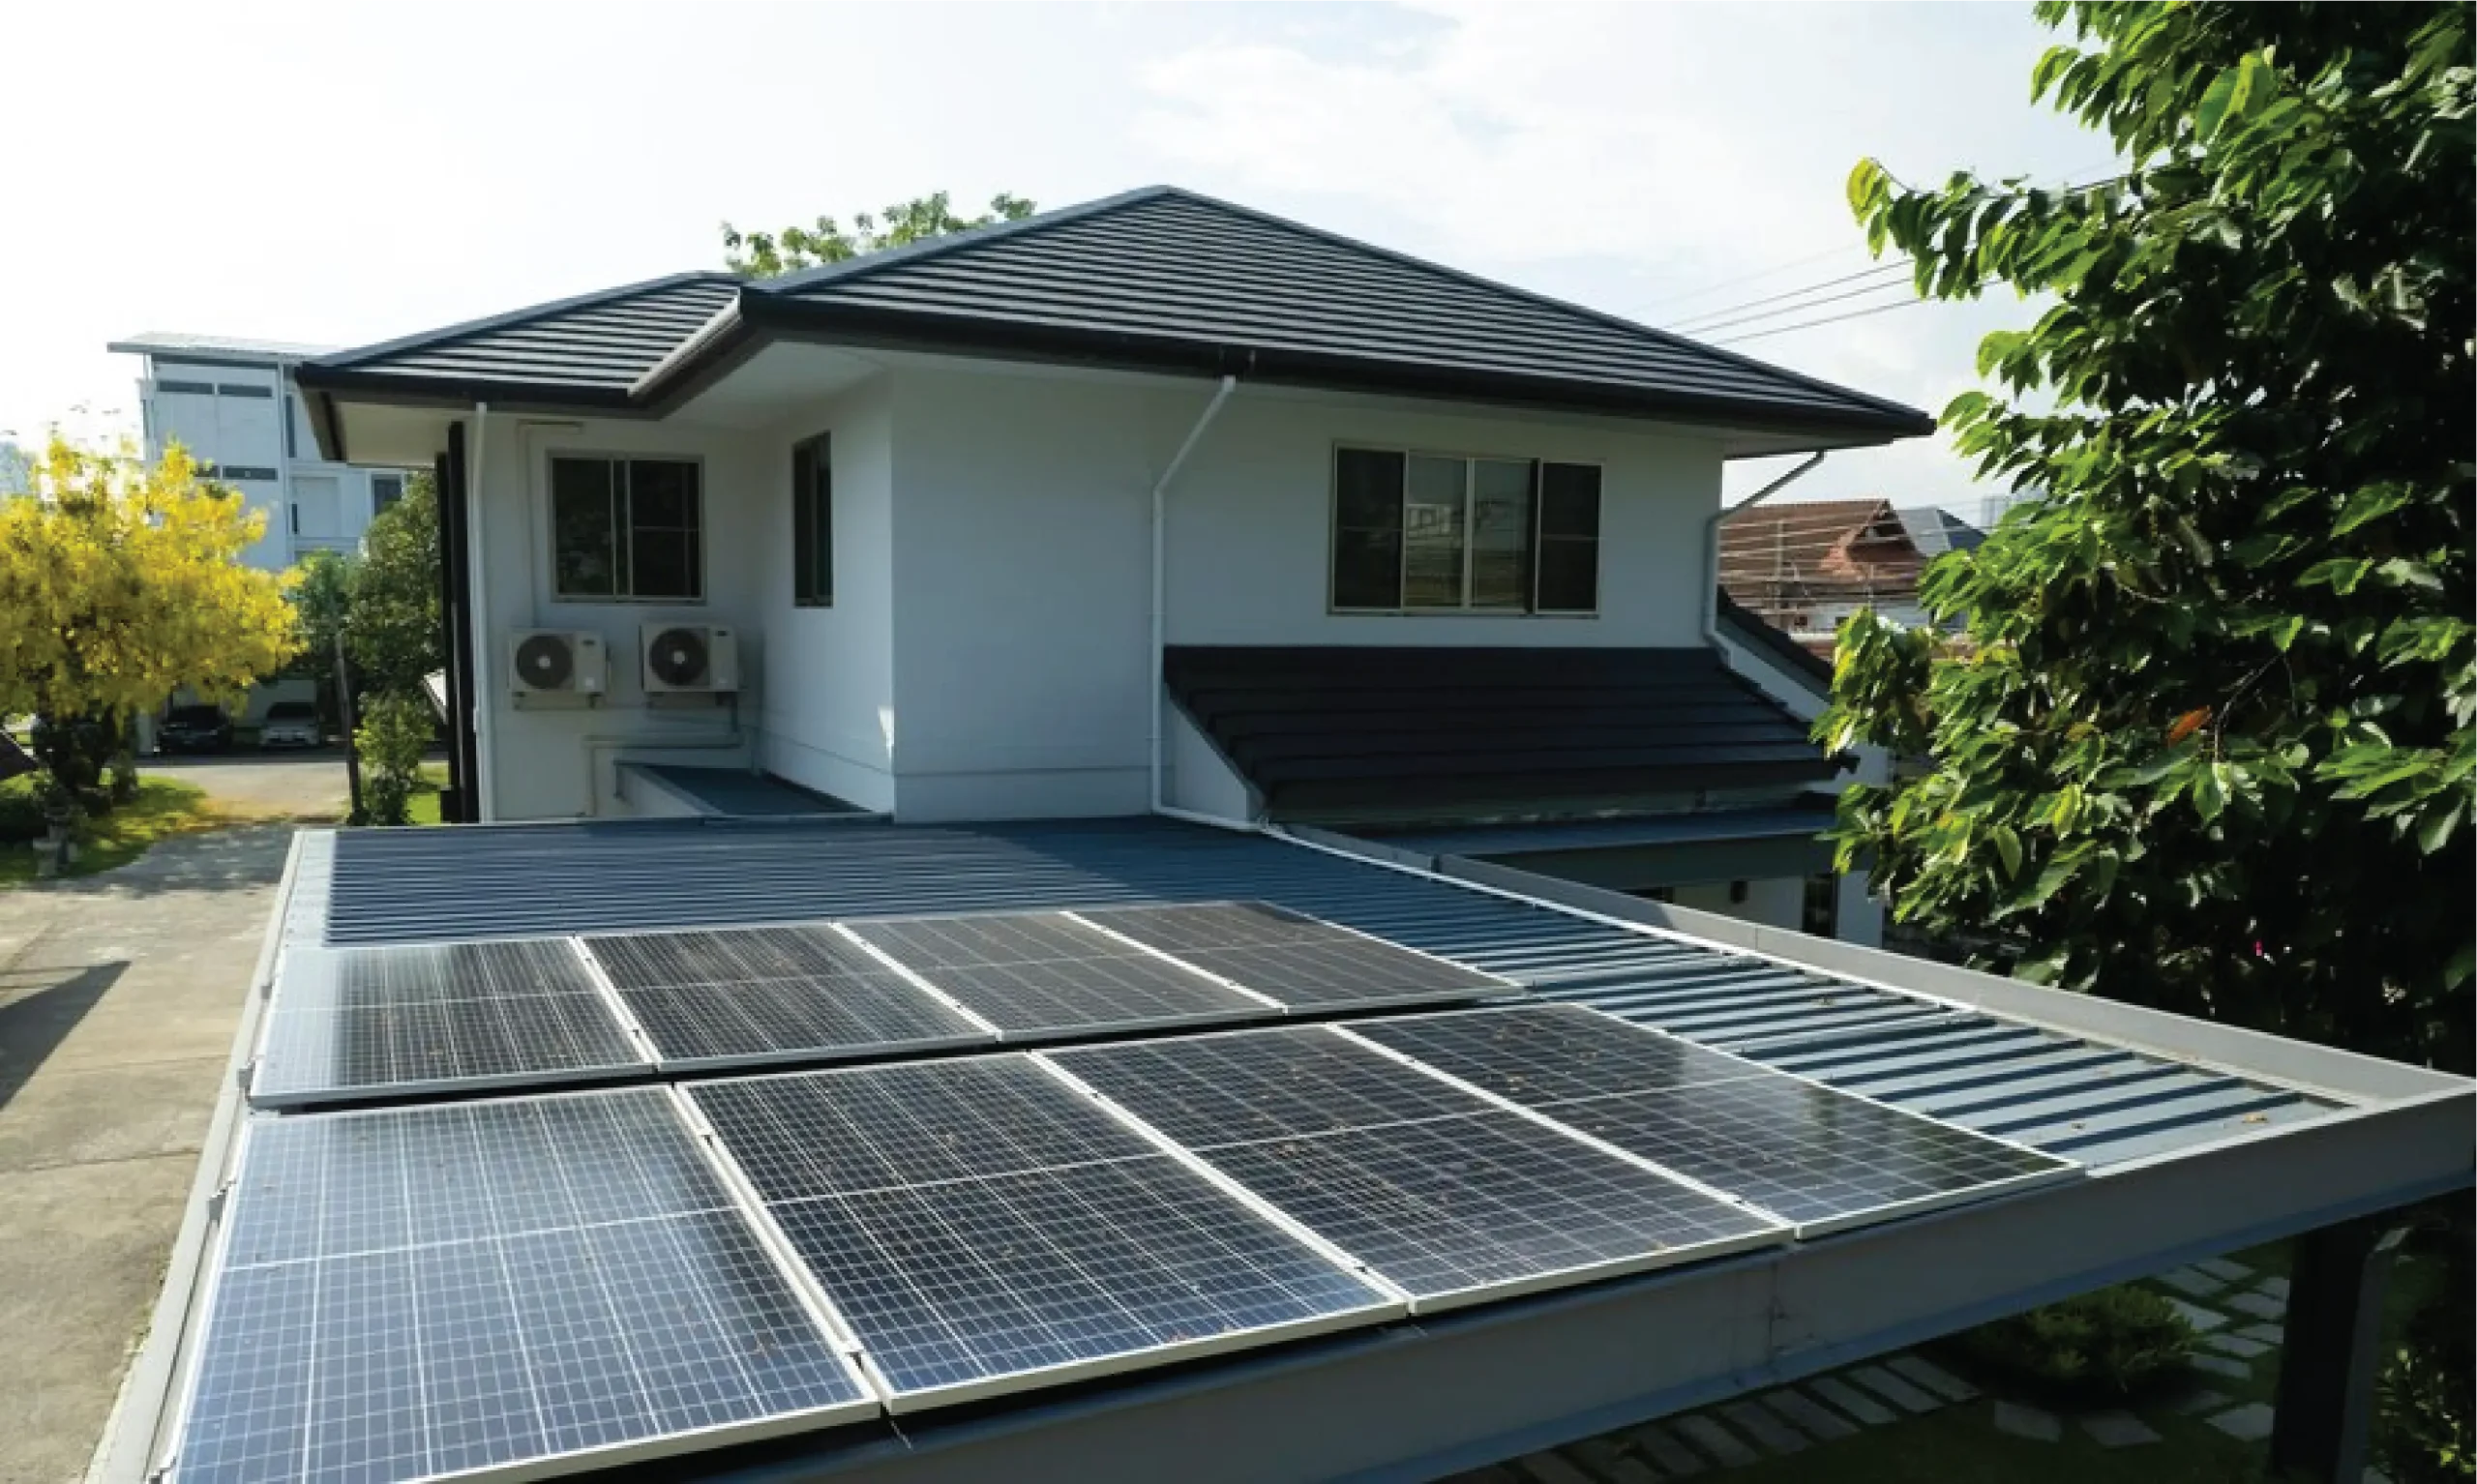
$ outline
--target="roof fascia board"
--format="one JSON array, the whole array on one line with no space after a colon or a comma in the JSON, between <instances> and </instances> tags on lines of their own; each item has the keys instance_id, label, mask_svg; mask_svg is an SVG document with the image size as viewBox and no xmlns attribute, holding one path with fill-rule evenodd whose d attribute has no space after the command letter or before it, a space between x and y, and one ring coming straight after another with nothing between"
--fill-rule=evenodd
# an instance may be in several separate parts
<instances>
[{"instance_id":1,"label":"roof fascia board","mask_svg":"<svg viewBox=\"0 0 2477 1484\"><path fill-rule=\"evenodd\" d=\"M476 334L505 328L547 314L591 307L692 282L710 281L739 282L735 275L719 271L692 270L546 302L303 361L304 371L353 368L373 359L443 343Z\"/></svg>"},{"instance_id":2,"label":"roof fascia board","mask_svg":"<svg viewBox=\"0 0 2477 1484\"><path fill-rule=\"evenodd\" d=\"M1169 1458L1197 1484L1275 1476L1410 1482L1437 1477L1687 1410L2231 1249L2389 1209L2466 1185L2472 1108L2467 1092L2279 1128L2241 1143L1740 1258L1457 1312L1395 1327L951 1424L920 1417L900 1441L755 1463L729 1471L746 1484L850 1478L948 1484L1054 1476L1101 1481L1155 1479ZM1645 1334L1692 1334L1693 1345L1644 1345Z\"/></svg>"},{"instance_id":3,"label":"roof fascia board","mask_svg":"<svg viewBox=\"0 0 2477 1484\"><path fill-rule=\"evenodd\" d=\"M778 295L746 294L740 304L745 320L784 330L803 330L837 343L967 354L988 359L1101 364L1201 377L1238 376L1243 381L1500 405L1534 406L1666 420L1693 426L1775 430L1831 436L1835 446L1874 446L1933 430L1933 419L1903 409L1907 421L1860 412L1843 415L1797 410L1729 398L1673 398L1596 384L1445 368L1415 369L1323 353L1229 346L1173 338L1043 326L1000 324L983 319L813 302Z\"/></svg>"},{"instance_id":4,"label":"roof fascia board","mask_svg":"<svg viewBox=\"0 0 2477 1484\"><path fill-rule=\"evenodd\" d=\"M235 352L191 352L154 348L143 345L115 342L104 347L110 352L143 355L156 367L194 367L261 371L288 369L309 358L303 355L252 355Z\"/></svg>"},{"instance_id":5,"label":"roof fascia board","mask_svg":"<svg viewBox=\"0 0 2477 1484\"><path fill-rule=\"evenodd\" d=\"M2014 1020L2219 1070L2240 1078L2271 1082L2353 1102L2380 1102L2470 1090L2476 1084L2449 1074L2235 1026L2201 1021L2089 994L2042 988L2022 981L1645 900L1552 878L1491 861L1449 855L1432 859L1436 875L1766 957L1900 993L1943 1000ZM1364 854L1365 842L1314 830L1311 843Z\"/></svg>"}]
</instances>

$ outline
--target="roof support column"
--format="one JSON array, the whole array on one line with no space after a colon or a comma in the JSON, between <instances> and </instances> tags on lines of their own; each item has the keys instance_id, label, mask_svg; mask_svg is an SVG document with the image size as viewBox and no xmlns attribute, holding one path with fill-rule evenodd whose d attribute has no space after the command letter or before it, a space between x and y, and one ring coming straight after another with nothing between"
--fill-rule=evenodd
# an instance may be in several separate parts
<instances>
[{"instance_id":1,"label":"roof support column","mask_svg":"<svg viewBox=\"0 0 2477 1484\"><path fill-rule=\"evenodd\" d=\"M2268 1470L2270 1477L2308 1480L2314 1484L2356 1484L2363 1474L2380 1358L2385 1296L2394 1254L2409 1231L2399 1211L2314 1230L2297 1240L2291 1274Z\"/></svg>"}]
</instances>

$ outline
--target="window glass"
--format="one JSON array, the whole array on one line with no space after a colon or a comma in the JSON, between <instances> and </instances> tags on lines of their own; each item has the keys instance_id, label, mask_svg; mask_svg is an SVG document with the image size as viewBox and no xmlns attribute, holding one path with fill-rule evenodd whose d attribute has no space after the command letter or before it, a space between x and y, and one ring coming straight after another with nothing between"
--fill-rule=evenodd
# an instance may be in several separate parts
<instances>
[{"instance_id":1,"label":"window glass","mask_svg":"<svg viewBox=\"0 0 2477 1484\"><path fill-rule=\"evenodd\" d=\"M1396 453L1343 449L1336 456L1336 524L1333 554L1333 606L1338 608L1395 608L1401 605L1404 455Z\"/></svg>"},{"instance_id":2,"label":"window glass","mask_svg":"<svg viewBox=\"0 0 2477 1484\"><path fill-rule=\"evenodd\" d=\"M830 453L827 439L822 436L795 445L792 458L792 485L794 601L797 606L822 607L832 605L833 587Z\"/></svg>"},{"instance_id":3,"label":"window glass","mask_svg":"<svg viewBox=\"0 0 2477 1484\"><path fill-rule=\"evenodd\" d=\"M1536 608L1542 612L1592 612L1597 610L1597 590L1600 470L1591 465L1545 463L1541 466L1539 529Z\"/></svg>"},{"instance_id":4,"label":"window glass","mask_svg":"<svg viewBox=\"0 0 2477 1484\"><path fill-rule=\"evenodd\" d=\"M607 598L619 592L618 526L612 519L614 468L609 459L554 459L551 460L551 547L561 597Z\"/></svg>"},{"instance_id":5,"label":"window glass","mask_svg":"<svg viewBox=\"0 0 2477 1484\"><path fill-rule=\"evenodd\" d=\"M1465 591L1467 461L1413 455L1408 460L1403 510L1403 608L1447 608L1462 606Z\"/></svg>"},{"instance_id":6,"label":"window glass","mask_svg":"<svg viewBox=\"0 0 2477 1484\"><path fill-rule=\"evenodd\" d=\"M389 474L374 474L372 478L373 505L373 515L384 511L402 498L404 486L403 476Z\"/></svg>"},{"instance_id":7,"label":"window glass","mask_svg":"<svg viewBox=\"0 0 2477 1484\"><path fill-rule=\"evenodd\" d=\"M701 597L701 552L700 549L698 469L693 462L639 460L626 462L624 495L629 529L627 578L621 590L627 596L657 599L697 599Z\"/></svg>"},{"instance_id":8,"label":"window glass","mask_svg":"<svg viewBox=\"0 0 2477 1484\"><path fill-rule=\"evenodd\" d=\"M1530 607L1534 467L1530 461L1477 460L1473 463L1470 527L1471 564L1470 606L1476 608L1520 610Z\"/></svg>"}]
</instances>

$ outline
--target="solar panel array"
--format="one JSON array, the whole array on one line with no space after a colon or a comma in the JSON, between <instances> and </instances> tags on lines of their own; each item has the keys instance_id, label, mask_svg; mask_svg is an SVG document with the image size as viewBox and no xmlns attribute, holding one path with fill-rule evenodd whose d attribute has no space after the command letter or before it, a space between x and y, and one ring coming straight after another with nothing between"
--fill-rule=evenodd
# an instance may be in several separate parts
<instances>
[{"instance_id":1,"label":"solar panel array","mask_svg":"<svg viewBox=\"0 0 2477 1484\"><path fill-rule=\"evenodd\" d=\"M1782 1224L1570 1137L1322 1026L1298 1026L1051 1053L1054 1062L1404 1291L1422 1311L1612 1273L1704 1258L1786 1237Z\"/></svg>"},{"instance_id":2,"label":"solar panel array","mask_svg":"<svg viewBox=\"0 0 2477 1484\"><path fill-rule=\"evenodd\" d=\"M176 1459L181 1480L394 1480L529 1465L700 1431L820 1425L875 1412L875 1400L770 1259L659 1089L628 1090L255 1121L248 1131Z\"/></svg>"},{"instance_id":3,"label":"solar panel array","mask_svg":"<svg viewBox=\"0 0 2477 1484\"><path fill-rule=\"evenodd\" d=\"M252 1101L270 1107L324 1100L404 1095L448 1087L578 1082L642 1071L644 1062L566 938L350 949L296 948L289 951L251 1085Z\"/></svg>"},{"instance_id":4,"label":"solar panel array","mask_svg":"<svg viewBox=\"0 0 2477 1484\"><path fill-rule=\"evenodd\" d=\"M408 1480L475 1472L530 1475L945 1405L1746 1250L2053 1177L2073 1166L1567 1004L1368 1016L1358 1012L1501 995L1511 983L1262 903L1206 905L963 915L356 950L291 949L282 964L251 1093L273 1108L802 1060L868 1063L677 1084L328 1113L258 1113L244 1139L172 1464L178 1479ZM1297 1013L1352 1013L1347 1024L1228 1025ZM1103 1041L1133 1029L1202 1032Z\"/></svg>"},{"instance_id":5,"label":"solar panel array","mask_svg":"<svg viewBox=\"0 0 2477 1484\"><path fill-rule=\"evenodd\" d=\"M1536 1006L1368 1023L1357 1032L1608 1144L1740 1197L1814 1235L1863 1221L1880 1220L2074 1172L2069 1161L1838 1091L1575 1006Z\"/></svg>"},{"instance_id":6,"label":"solar panel array","mask_svg":"<svg viewBox=\"0 0 2477 1484\"><path fill-rule=\"evenodd\" d=\"M821 1063L1007 1042L1065 1040L1130 1030L1477 998L1518 991L1511 982L1259 903L1197 906L979 914L401 947L289 950L281 965L251 1098L261 1108L373 1101L424 1093L787 1062Z\"/></svg>"},{"instance_id":7,"label":"solar panel array","mask_svg":"<svg viewBox=\"0 0 2477 1484\"><path fill-rule=\"evenodd\" d=\"M752 1181L770 1215L858 1338L894 1411L1389 1317L1401 1305L1069 1090L1024 1056L877 1067L696 1085L690 1094Z\"/></svg>"}]
</instances>

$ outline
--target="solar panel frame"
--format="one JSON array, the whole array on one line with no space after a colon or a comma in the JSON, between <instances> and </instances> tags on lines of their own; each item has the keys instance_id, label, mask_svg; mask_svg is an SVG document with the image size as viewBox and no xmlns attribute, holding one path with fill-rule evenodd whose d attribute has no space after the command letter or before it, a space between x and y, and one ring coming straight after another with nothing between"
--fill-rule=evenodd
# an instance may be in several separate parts
<instances>
[{"instance_id":1,"label":"solar panel frame","mask_svg":"<svg viewBox=\"0 0 2477 1484\"><path fill-rule=\"evenodd\" d=\"M359 946L287 945L277 961L249 1070L248 1102L255 1109L274 1111L318 1106L341 1108L449 1092L484 1092L591 1085L648 1075L657 1068L647 1039L572 936L452 940L434 943ZM525 993L492 985L472 995L404 994L373 1003L336 1005L340 979L353 964L376 962L390 955L439 961L528 949L544 956L545 966L575 970L572 986ZM454 1024L482 1018L451 1007L489 1006L506 1036L470 1042L477 1057L505 1050L524 1052L526 1031L567 1038L581 1054L563 1061L346 1082L331 1070L365 1033L386 1037L374 1050L393 1059L396 1039L431 1054L458 1045ZM307 1060L323 1044L329 1071L319 1075ZM373 1049L365 1039L357 1047L366 1054ZM598 1049L583 1043L604 1037Z\"/></svg>"},{"instance_id":2,"label":"solar panel frame","mask_svg":"<svg viewBox=\"0 0 2477 1484\"><path fill-rule=\"evenodd\" d=\"M232 1145L229 1187L206 1253L198 1302L197 1342L178 1364L171 1394L177 1398L153 1475L170 1484L189 1484L199 1477L200 1461L186 1454L221 1317L264 1274L295 1275L311 1291L296 1305L307 1323L315 1325L319 1268L398 1257L409 1282L425 1261L494 1244L502 1249L500 1293L517 1316L530 1295L516 1280L506 1249L562 1238L591 1244L627 1227L638 1236L661 1235L683 1224L705 1224L749 1239L741 1256L763 1265L751 1270L772 1279L813 1330L818 1350L851 1394L848 1399L565 1448L551 1448L429 1471L384 1472L364 1465L320 1471L307 1467L317 1441L308 1401L318 1389L313 1359L305 1358L300 1426L303 1469L284 1470L286 1477L409 1480L541 1478L675 1456L716 1447L819 1431L882 1416L885 1405L867 1372L854 1361L851 1342L829 1312L821 1311L799 1266L772 1244L773 1233L750 1217L747 1201L692 1124L678 1118L676 1088L592 1088L411 1108L359 1108L313 1113L269 1113L244 1115ZM348 1126L354 1121L484 1116L489 1111L593 1099L661 1099L700 1170L712 1181L724 1203L668 1209L633 1218L495 1232L477 1237L419 1239L416 1227L437 1218L405 1190L403 1242L358 1253L329 1254L279 1248L276 1256L237 1264L232 1261L248 1210L241 1184L258 1143L313 1126ZM539 1424L547 1424L537 1362L520 1334L515 1345ZM695 1291L701 1305L731 1296L753 1305L761 1297L734 1293L718 1285ZM366 1364L404 1363L401 1353L384 1348L363 1358ZM667 1368L674 1383L693 1385L696 1368L692 1365ZM448 1206L473 1203L472 1193L450 1182ZM472 1378L471 1368L463 1365L437 1374L463 1383ZM587 1259L587 1264L606 1264L623 1249L615 1247ZM614 1318L621 1316L617 1298L608 1298L608 1280L597 1276ZM427 1439L433 1419L425 1415L419 1424ZM651 1371L630 1377L642 1388ZM420 1391L422 1406L432 1406L427 1384ZM686 1248L674 1247L671 1255L688 1261ZM649 1390L643 1396L649 1411L657 1407ZM708 1309L709 1317L724 1321L722 1310ZM745 1311L742 1320L760 1320L756 1310ZM203 1477L221 1479L229 1474L213 1470ZM477 1444L463 1438L467 1452Z\"/></svg>"},{"instance_id":3,"label":"solar panel frame","mask_svg":"<svg viewBox=\"0 0 2477 1484\"><path fill-rule=\"evenodd\" d=\"M1170 1152L1325 1244L1338 1259L1403 1293L1411 1314L1434 1313L1782 1245L1793 1237L1789 1224L1710 1185L1655 1166L1518 1106L1432 1074L1383 1047L1360 1041L1340 1024L1280 1025L1034 1054L1036 1059ZM1523 1140L1518 1128L1539 1136L1536 1150L1543 1159L1569 1158L1577 1177L1599 1180L1610 1201L1630 1203L1639 1218L1652 1189L1673 1192L1681 1220L1691 1202L1737 1230L1680 1244L1660 1243L1619 1255L1569 1260L1537 1271L1421 1290L1405 1285L1402 1266L1418 1255L1408 1253L1388 1275L1388 1261L1324 1227L1241 1172L1266 1170L1266 1152L1328 1143L1392 1157L1400 1169L1420 1150L1438 1154L1438 1137L1460 1137L1497 1172L1511 1167L1507 1152ZM1326 1067L1322 1090L1339 1092L1373 1118L1328 1120L1316 1116L1284 1120L1282 1113L1259 1105L1252 1124L1234 1124L1223 1136L1195 1143L1183 1123L1209 1130L1250 1098L1246 1089L1223 1088L1218 1072L1246 1076L1235 1063L1192 1071L1191 1084L1208 1086L1219 1106L1187 1108L1174 1124L1143 1103L1125 1103L1107 1085L1076 1071L1114 1060L1142 1064L1163 1054L1176 1058L1214 1045L1315 1049L1319 1039L1329 1039L1354 1065ZM1466 1195L1480 1204L1516 1195L1499 1176L1490 1190L1472 1183ZM1425 1219L1455 1227L1470 1227L1468 1217L1441 1204L1430 1206ZM1362 1193L1373 1202L1389 1194L1381 1177ZM1569 1249L1589 1245L1569 1232L1553 1235ZM1412 1100L1388 1109L1384 1098L1406 1090ZM1378 1067L1399 1070L1399 1080L1368 1075ZM1328 1175L1348 1179L1348 1168L1328 1165ZM1521 1242L1498 1240L1499 1250L1519 1250Z\"/></svg>"},{"instance_id":4,"label":"solar panel frame","mask_svg":"<svg viewBox=\"0 0 2477 1484\"><path fill-rule=\"evenodd\" d=\"M838 921L820 920L798 923L740 925L580 935L578 946L630 1025L642 1036L646 1055L666 1074L800 1064L830 1064L849 1060L992 1047L1000 1040L1000 1028L848 932ZM769 1049L695 1054L668 1051L661 1020L644 1001L660 995L691 1001L699 992L723 997L737 990L797 987L822 998L842 980L823 975L689 981L659 985L623 982L622 973L598 951L597 944L620 945L636 939L758 938L784 934L823 936L832 943L813 945L830 958L839 948L878 965L874 977L900 984L929 1008L957 1023L944 1034L777 1045ZM767 1031L753 1008L739 1012L761 1035ZM871 977L867 970L852 970L846 978Z\"/></svg>"},{"instance_id":5,"label":"solar panel frame","mask_svg":"<svg viewBox=\"0 0 2477 1484\"><path fill-rule=\"evenodd\" d=\"M1376 1023L1335 1029L1434 1075L1509 1107L1523 1109L1620 1153L1705 1188L1722 1191L1785 1222L1801 1241L2016 1193L2079 1177L2088 1172L2081 1163L2001 1136L1974 1130L1685 1038L1588 1007L1555 1007L1577 1011L1624 1033L1672 1045L1692 1063L1717 1059L1745 1067L1745 1076L1685 1083L1672 1087L1611 1092L1531 1103L1508 1097L1379 1039L1410 1022ZM1628 1103L1674 1096L1690 1115L1694 1097L1734 1098L1733 1089L1790 1084L1827 1100L1861 1106L1895 1126L1909 1125L1964 1144L1997 1147L2035 1167L2020 1173L1800 1220L1725 1184L1718 1172L1698 1175L1620 1143L1612 1120ZM1504 1006L1456 1012L1455 1016L1538 1015L1549 1006ZM1599 1131L1570 1121L1589 1115Z\"/></svg>"},{"instance_id":6,"label":"solar panel frame","mask_svg":"<svg viewBox=\"0 0 2477 1484\"><path fill-rule=\"evenodd\" d=\"M854 1343L853 1360L869 1377L890 1415L905 1414L1169 1365L1385 1322L1408 1313L1407 1297L1368 1272L1356 1269L1328 1244L1179 1150L1030 1054L1001 1053L991 1055L811 1071L680 1084L676 1087L705 1143L766 1233ZM835 1284L804 1259L802 1244L784 1223L785 1208L846 1206L860 1199L923 1190L1017 1181L1063 1171L1159 1169L1166 1166L1193 1179L1328 1267L1331 1276L1364 1291L1371 1301L1284 1321L925 1387L906 1386L887 1371L868 1340L868 1328L851 1319L833 1297ZM1014 1063L1030 1068L1054 1090L1108 1124L1110 1140L1131 1140L1142 1148L1062 1167L1029 1164L982 1177L945 1178L928 1185L856 1187L839 1193L774 1199L695 1094L705 1088L755 1088L770 1083L861 1079L887 1074L955 1075L969 1072L975 1064Z\"/></svg>"},{"instance_id":7,"label":"solar panel frame","mask_svg":"<svg viewBox=\"0 0 2477 1484\"><path fill-rule=\"evenodd\" d=\"M1284 1010L1268 996L1179 960L1100 929L1067 909L891 916L840 922L837 927L890 965L997 1028L1001 1044L1025 1045L1145 1030L1225 1024L1278 1018ZM1034 969L1046 976L1071 976L1079 966L1097 976L1109 965L1125 965L1132 976L1152 975L1155 983L1212 993L1213 1005L1174 1013L1133 1013L1075 1020L1032 1020L1012 1015L1004 996L1010 980L1030 984ZM1032 958L938 961L937 944L920 941L923 930L965 935L1001 925L1021 925L1027 931L1061 926L1074 934L1122 946L1117 951ZM1040 989L1032 1001L1063 1002L1068 995Z\"/></svg>"},{"instance_id":8,"label":"solar panel frame","mask_svg":"<svg viewBox=\"0 0 2477 1484\"><path fill-rule=\"evenodd\" d=\"M1091 926L1162 954L1209 976L1264 996L1287 1016L1458 1003L1528 993L1520 982L1342 924L1259 900L1234 899L1219 902L1156 904L1082 909L1076 914ZM1425 965L1451 981L1378 994L1318 997L1309 994L1286 994L1268 979L1250 980L1245 963L1301 959L1323 954L1346 955L1353 950L1395 965ZM1211 923L1189 934L1178 924Z\"/></svg>"}]
</instances>

